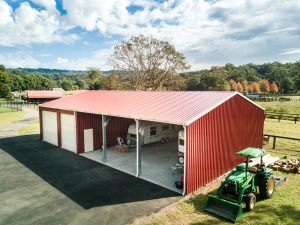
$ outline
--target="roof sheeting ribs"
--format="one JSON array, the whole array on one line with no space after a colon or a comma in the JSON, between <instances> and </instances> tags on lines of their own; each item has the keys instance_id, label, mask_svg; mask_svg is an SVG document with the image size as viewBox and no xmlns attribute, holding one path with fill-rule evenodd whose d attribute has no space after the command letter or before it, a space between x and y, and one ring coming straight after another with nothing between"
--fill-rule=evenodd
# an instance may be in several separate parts
<instances>
[{"instance_id":1,"label":"roof sheeting ribs","mask_svg":"<svg viewBox=\"0 0 300 225\"><path fill-rule=\"evenodd\" d=\"M207 91L183 92L157 92L135 91L85 91L74 95L48 102L40 105L42 107L52 108L97 114L120 117L174 124L183 125L188 125L197 119L231 98L240 93L234 92L211 92Z\"/></svg>"}]
</instances>

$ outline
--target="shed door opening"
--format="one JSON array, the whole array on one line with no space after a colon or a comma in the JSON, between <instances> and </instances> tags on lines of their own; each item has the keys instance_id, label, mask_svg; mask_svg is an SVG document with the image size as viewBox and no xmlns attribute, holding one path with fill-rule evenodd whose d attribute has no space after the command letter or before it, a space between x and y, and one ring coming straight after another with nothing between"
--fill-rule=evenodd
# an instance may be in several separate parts
<instances>
[{"instance_id":1,"label":"shed door opening","mask_svg":"<svg viewBox=\"0 0 300 225\"><path fill-rule=\"evenodd\" d=\"M85 152L93 151L94 150L93 143L93 129L85 129L84 132L84 148Z\"/></svg>"},{"instance_id":2,"label":"shed door opening","mask_svg":"<svg viewBox=\"0 0 300 225\"><path fill-rule=\"evenodd\" d=\"M61 117L61 134L62 148L69 150L73 152L76 152L75 131L75 120L74 115L63 114L62 112Z\"/></svg>"},{"instance_id":3,"label":"shed door opening","mask_svg":"<svg viewBox=\"0 0 300 225\"><path fill-rule=\"evenodd\" d=\"M43 139L44 141L52 144L57 146L58 145L57 128L57 114L56 112L44 111L43 109L42 114L43 133Z\"/></svg>"}]
</instances>

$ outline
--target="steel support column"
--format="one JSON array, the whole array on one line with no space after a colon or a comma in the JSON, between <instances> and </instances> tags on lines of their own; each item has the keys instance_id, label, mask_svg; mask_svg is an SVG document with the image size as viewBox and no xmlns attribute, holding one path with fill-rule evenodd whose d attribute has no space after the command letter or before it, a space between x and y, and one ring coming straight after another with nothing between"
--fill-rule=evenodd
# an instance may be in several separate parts
<instances>
[{"instance_id":1,"label":"steel support column","mask_svg":"<svg viewBox=\"0 0 300 225\"><path fill-rule=\"evenodd\" d=\"M103 115L102 116L102 140L103 146L102 144L103 156L103 162L106 162L107 160L107 143L106 132L106 128L110 120L110 117Z\"/></svg>"},{"instance_id":2,"label":"steel support column","mask_svg":"<svg viewBox=\"0 0 300 225\"><path fill-rule=\"evenodd\" d=\"M136 120L136 177L139 177L141 173L141 161L140 144L140 125L139 120L136 119L135 122Z\"/></svg>"},{"instance_id":3,"label":"steel support column","mask_svg":"<svg viewBox=\"0 0 300 225\"><path fill-rule=\"evenodd\" d=\"M186 193L186 183L187 185L186 179L187 181L186 176L187 172L186 171L187 153L187 147L186 149L187 143L186 127L187 126L183 126L184 130L184 173L183 177L184 175L183 180L183 191L182 195L185 195Z\"/></svg>"}]
</instances>

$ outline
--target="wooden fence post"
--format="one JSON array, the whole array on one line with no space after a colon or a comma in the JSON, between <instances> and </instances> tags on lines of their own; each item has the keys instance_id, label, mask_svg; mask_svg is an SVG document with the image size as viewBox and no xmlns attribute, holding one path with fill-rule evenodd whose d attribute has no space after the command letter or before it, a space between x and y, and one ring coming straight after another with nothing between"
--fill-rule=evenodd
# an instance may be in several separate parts
<instances>
[{"instance_id":1,"label":"wooden fence post","mask_svg":"<svg viewBox=\"0 0 300 225\"><path fill-rule=\"evenodd\" d=\"M271 149L275 149L276 141L276 137L274 135L273 140L273 148Z\"/></svg>"},{"instance_id":2,"label":"wooden fence post","mask_svg":"<svg viewBox=\"0 0 300 225\"><path fill-rule=\"evenodd\" d=\"M278 115L278 121L279 123L281 119L281 115Z\"/></svg>"}]
</instances>

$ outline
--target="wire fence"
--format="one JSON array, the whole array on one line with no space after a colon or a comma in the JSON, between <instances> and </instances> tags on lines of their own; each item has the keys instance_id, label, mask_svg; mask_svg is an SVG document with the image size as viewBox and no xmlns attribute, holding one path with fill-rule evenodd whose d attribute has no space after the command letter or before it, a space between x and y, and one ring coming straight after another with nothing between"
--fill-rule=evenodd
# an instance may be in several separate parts
<instances>
[{"instance_id":1,"label":"wire fence","mask_svg":"<svg viewBox=\"0 0 300 225\"><path fill-rule=\"evenodd\" d=\"M22 107L32 108L36 108L37 110L38 106L38 103L34 102L30 102L14 101L7 100L4 100L0 101L0 107L8 108L12 110L10 111L20 111L24 108Z\"/></svg>"}]
</instances>

